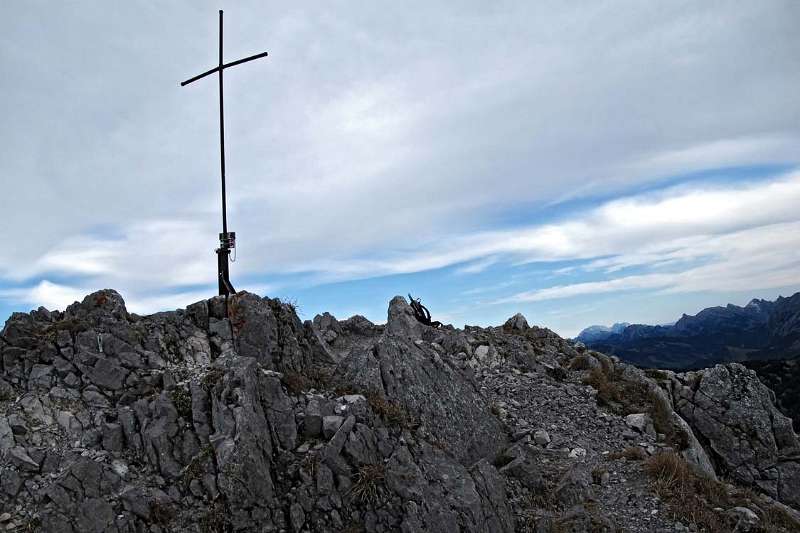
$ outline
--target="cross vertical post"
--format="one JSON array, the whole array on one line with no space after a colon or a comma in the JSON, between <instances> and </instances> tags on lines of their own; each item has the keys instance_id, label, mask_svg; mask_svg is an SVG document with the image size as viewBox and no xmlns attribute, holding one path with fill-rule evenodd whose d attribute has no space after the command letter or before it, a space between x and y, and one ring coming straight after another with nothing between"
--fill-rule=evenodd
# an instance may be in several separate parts
<instances>
[{"instance_id":1,"label":"cross vertical post","mask_svg":"<svg viewBox=\"0 0 800 533\"><path fill-rule=\"evenodd\" d=\"M264 52L225 64L223 58L223 11L219 9L219 57L218 66L185 81L179 85L184 86L211 74L218 73L219 93L220 141L220 159L222 206L222 231L219 235L220 247L215 250L218 259L217 268L219 295L226 295L236 293L229 279L229 262L231 249L235 249L235 232L228 232L227 225L226 192L226 173L224 139L224 108L223 75L224 69L259 58L266 57L268 53Z\"/></svg>"}]
</instances>

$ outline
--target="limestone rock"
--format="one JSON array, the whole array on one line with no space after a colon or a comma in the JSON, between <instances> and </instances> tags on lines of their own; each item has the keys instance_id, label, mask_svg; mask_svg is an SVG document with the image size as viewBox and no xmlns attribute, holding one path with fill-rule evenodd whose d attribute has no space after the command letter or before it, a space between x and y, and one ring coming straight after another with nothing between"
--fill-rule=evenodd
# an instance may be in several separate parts
<instances>
[{"instance_id":1,"label":"limestone rock","mask_svg":"<svg viewBox=\"0 0 800 533\"><path fill-rule=\"evenodd\" d=\"M707 445L716 460L732 478L744 484L756 486L774 498L790 505L800 505L800 463L798 459L798 439L793 430L791 420L780 413L774 405L770 392L757 378L755 373L734 362L697 372L676 375L675 408Z\"/></svg>"},{"instance_id":2,"label":"limestone rock","mask_svg":"<svg viewBox=\"0 0 800 533\"><path fill-rule=\"evenodd\" d=\"M522 333L529 329L530 327L525 317L521 313L517 313L506 321L503 326L503 329L508 332L515 332Z\"/></svg>"}]
</instances>

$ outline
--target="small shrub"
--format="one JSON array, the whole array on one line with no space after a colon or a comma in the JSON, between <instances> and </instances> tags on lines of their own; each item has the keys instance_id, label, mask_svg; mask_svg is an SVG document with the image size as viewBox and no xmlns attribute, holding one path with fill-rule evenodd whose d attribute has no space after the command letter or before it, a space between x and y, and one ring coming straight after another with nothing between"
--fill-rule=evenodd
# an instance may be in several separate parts
<instances>
[{"instance_id":1,"label":"small shrub","mask_svg":"<svg viewBox=\"0 0 800 533\"><path fill-rule=\"evenodd\" d=\"M341 385L334 388L334 393L338 396L343 396L350 395L359 394L359 391L352 387L348 385Z\"/></svg>"},{"instance_id":2,"label":"small shrub","mask_svg":"<svg viewBox=\"0 0 800 533\"><path fill-rule=\"evenodd\" d=\"M171 399L179 415L185 418L190 418L192 413L192 399L190 393L184 387L176 387L171 394Z\"/></svg>"},{"instance_id":3,"label":"small shrub","mask_svg":"<svg viewBox=\"0 0 800 533\"><path fill-rule=\"evenodd\" d=\"M311 388L311 381L305 376L296 372L285 372L283 378L283 382L289 393L296 396L302 393L302 392Z\"/></svg>"},{"instance_id":4,"label":"small shrub","mask_svg":"<svg viewBox=\"0 0 800 533\"><path fill-rule=\"evenodd\" d=\"M385 477L385 466L381 464L361 466L352 479L353 483L352 488L348 491L348 495L359 502L374 505L379 502L384 491Z\"/></svg>"},{"instance_id":5,"label":"small shrub","mask_svg":"<svg viewBox=\"0 0 800 533\"><path fill-rule=\"evenodd\" d=\"M294 299L280 299L281 303L289 308L293 313L298 314L300 313L301 308L297 299L293 298Z\"/></svg>"},{"instance_id":6,"label":"small shrub","mask_svg":"<svg viewBox=\"0 0 800 533\"><path fill-rule=\"evenodd\" d=\"M366 399L373 411L381 417L388 425L405 429L412 429L418 425L411 415L399 404L388 400L375 391L370 391L365 394Z\"/></svg>"},{"instance_id":7,"label":"small shrub","mask_svg":"<svg viewBox=\"0 0 800 533\"><path fill-rule=\"evenodd\" d=\"M163 502L156 500L150 502L150 518L153 523L164 526L168 525L175 518L176 512L171 506Z\"/></svg>"},{"instance_id":8,"label":"small shrub","mask_svg":"<svg viewBox=\"0 0 800 533\"><path fill-rule=\"evenodd\" d=\"M304 391L314 388L314 389L323 390L329 389L330 385L332 370L325 367L315 367L304 368L302 373L290 370L283 373L283 382L289 392L294 395L298 395Z\"/></svg>"},{"instance_id":9,"label":"small shrub","mask_svg":"<svg viewBox=\"0 0 800 533\"><path fill-rule=\"evenodd\" d=\"M201 378L200 382L202 387L208 392L210 392L219 380L223 378L224 372L222 369L216 368L212 368Z\"/></svg>"}]
</instances>

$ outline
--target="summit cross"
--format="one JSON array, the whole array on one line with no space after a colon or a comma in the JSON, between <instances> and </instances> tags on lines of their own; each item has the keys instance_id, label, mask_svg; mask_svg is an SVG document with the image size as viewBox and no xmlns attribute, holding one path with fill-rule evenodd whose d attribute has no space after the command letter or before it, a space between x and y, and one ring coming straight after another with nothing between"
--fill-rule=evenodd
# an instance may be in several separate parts
<instances>
[{"instance_id":1,"label":"summit cross","mask_svg":"<svg viewBox=\"0 0 800 533\"><path fill-rule=\"evenodd\" d=\"M267 56L267 52L257 54L241 59L227 63L223 63L223 11L219 9L219 62L217 66L205 72L180 83L181 87L187 85L214 73L218 73L219 90L220 162L222 193L222 225L223 231L219 234L220 246L215 251L218 257L218 274L219 294L226 296L235 292L229 278L229 258L231 249L235 248L235 232L228 232L227 225L225 168L224 127L223 80L223 73L224 69Z\"/></svg>"}]
</instances>

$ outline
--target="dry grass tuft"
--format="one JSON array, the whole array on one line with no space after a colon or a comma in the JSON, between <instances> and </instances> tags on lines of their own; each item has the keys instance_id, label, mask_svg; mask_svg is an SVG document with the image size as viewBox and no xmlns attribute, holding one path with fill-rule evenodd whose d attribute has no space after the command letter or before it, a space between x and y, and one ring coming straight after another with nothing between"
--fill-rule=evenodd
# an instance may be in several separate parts
<instances>
[{"instance_id":1,"label":"dry grass tuft","mask_svg":"<svg viewBox=\"0 0 800 533\"><path fill-rule=\"evenodd\" d=\"M590 357L584 354L582 354L577 356L571 360L568 366L568 369L578 371L591 370L593 367Z\"/></svg>"},{"instance_id":2,"label":"dry grass tuft","mask_svg":"<svg viewBox=\"0 0 800 533\"><path fill-rule=\"evenodd\" d=\"M289 392L294 395L298 395L303 392L310 389L325 390L330 387L331 373L330 369L319 367L308 367L301 372L288 371L284 373L283 382Z\"/></svg>"},{"instance_id":3,"label":"dry grass tuft","mask_svg":"<svg viewBox=\"0 0 800 533\"><path fill-rule=\"evenodd\" d=\"M679 454L670 452L655 455L646 461L645 470L652 480L654 490L658 496L668 503L673 513L683 521L693 525L700 529L716 532L728 531L729 527L725 517L712 509L722 503L719 497L725 492L720 483L697 475Z\"/></svg>"},{"instance_id":4,"label":"dry grass tuft","mask_svg":"<svg viewBox=\"0 0 800 533\"><path fill-rule=\"evenodd\" d=\"M389 401L375 391L369 391L364 395L373 411L381 417L388 425L404 429L414 429L418 424L416 420L398 403Z\"/></svg>"},{"instance_id":5,"label":"dry grass tuft","mask_svg":"<svg viewBox=\"0 0 800 533\"><path fill-rule=\"evenodd\" d=\"M759 515L760 522L751 532L760 533L800 530L800 525L780 506L769 503L753 490L736 488L732 490L727 486L719 482L697 474L682 457L674 452L655 455L645 462L645 470L651 479L656 493L669 505L674 517L701 530L716 532L731 531L735 525L730 523L724 514L714 511L714 508L728 509L737 506L748 507Z\"/></svg>"},{"instance_id":6,"label":"dry grass tuft","mask_svg":"<svg viewBox=\"0 0 800 533\"><path fill-rule=\"evenodd\" d=\"M289 393L296 396L300 394L304 391L312 388L311 380L299 373L295 372L285 372L283 378L283 382Z\"/></svg>"},{"instance_id":7,"label":"dry grass tuft","mask_svg":"<svg viewBox=\"0 0 800 533\"><path fill-rule=\"evenodd\" d=\"M628 414L645 412L650 404L649 389L645 383L634 382L623 379L621 373L613 368L613 363L600 357L601 367L591 370L588 376L584 379L584 383L593 387L598 391L597 397L600 404L607 406L616 413L624 415Z\"/></svg>"},{"instance_id":8,"label":"dry grass tuft","mask_svg":"<svg viewBox=\"0 0 800 533\"><path fill-rule=\"evenodd\" d=\"M385 466L381 464L367 465L360 467L352 479L353 485L348 492L349 496L358 502L373 505L379 502L384 492L385 480Z\"/></svg>"}]
</instances>

